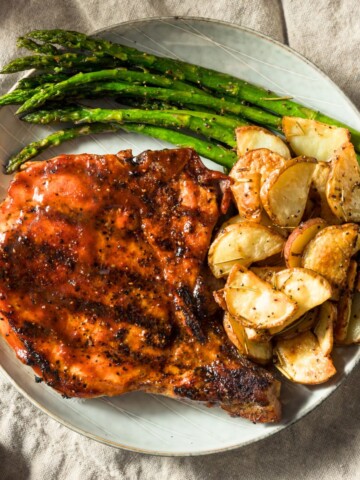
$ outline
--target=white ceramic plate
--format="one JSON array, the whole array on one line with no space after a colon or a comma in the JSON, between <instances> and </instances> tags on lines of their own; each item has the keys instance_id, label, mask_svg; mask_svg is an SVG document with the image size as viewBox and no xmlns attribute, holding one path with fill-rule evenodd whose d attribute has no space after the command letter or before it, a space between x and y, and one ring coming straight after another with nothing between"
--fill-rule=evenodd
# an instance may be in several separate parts
<instances>
[{"instance_id":1,"label":"white ceramic plate","mask_svg":"<svg viewBox=\"0 0 360 480\"><path fill-rule=\"evenodd\" d=\"M197 455L223 451L246 445L276 433L302 417L328 397L354 367L360 357L360 350L354 347L336 350L335 358L338 374L332 381L323 386L311 388L283 381L282 400L284 411L282 423L275 425L255 425L242 419L232 418L218 408L211 408L181 400L176 400L140 393L131 393L121 397L89 400L66 400L44 384L35 384L33 371L21 363L4 341L0 339L0 363L2 370L25 396L42 410L71 429L104 443L130 450L161 455ZM126 23L100 32L101 36L118 42L136 46L149 52L177 58L232 74L274 90L281 94L294 96L296 100L322 111L360 130L360 116L351 102L327 77L305 59L286 47L255 32L225 23L188 18L160 18ZM146 149L160 149L171 145L149 138L133 134L118 133L100 135L71 142L43 154L40 159L63 153L112 153L131 147L136 154ZM0 154L3 159L16 152L26 144L47 135L53 129L25 124L15 119L15 107L6 107L0 111ZM9 178L1 175L0 194L4 197Z\"/></svg>"}]
</instances>

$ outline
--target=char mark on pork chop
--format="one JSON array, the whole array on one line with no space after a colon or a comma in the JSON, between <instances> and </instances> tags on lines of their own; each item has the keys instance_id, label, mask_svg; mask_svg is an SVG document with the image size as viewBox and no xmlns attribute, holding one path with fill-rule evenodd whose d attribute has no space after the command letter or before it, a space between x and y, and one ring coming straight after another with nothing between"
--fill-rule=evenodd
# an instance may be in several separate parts
<instances>
[{"instance_id":1,"label":"char mark on pork chop","mask_svg":"<svg viewBox=\"0 0 360 480\"><path fill-rule=\"evenodd\" d=\"M186 398L219 405L234 415L265 422L279 420L279 384L270 373L241 357L228 340L221 323L221 315L212 299L209 274L204 263L214 226L229 200L228 178L224 175L207 169L192 149L146 151L135 158L129 150L114 155L62 155L46 161L29 164L26 169L16 174L0 210L0 330L21 360L29 365L53 388L68 397L112 396L136 390Z\"/></svg>"}]
</instances>

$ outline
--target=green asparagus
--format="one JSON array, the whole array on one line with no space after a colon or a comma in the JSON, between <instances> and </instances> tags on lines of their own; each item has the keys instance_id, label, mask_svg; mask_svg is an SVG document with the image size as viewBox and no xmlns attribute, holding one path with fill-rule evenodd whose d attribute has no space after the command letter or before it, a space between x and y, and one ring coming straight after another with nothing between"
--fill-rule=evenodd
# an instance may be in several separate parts
<instances>
[{"instance_id":1,"label":"green asparagus","mask_svg":"<svg viewBox=\"0 0 360 480\"><path fill-rule=\"evenodd\" d=\"M53 55L57 55L61 52L54 46L50 44L44 43L45 44L40 44L28 38L23 37L19 37L17 40L17 47L20 48L25 48L29 50L33 51L39 54Z\"/></svg>"},{"instance_id":2,"label":"green asparagus","mask_svg":"<svg viewBox=\"0 0 360 480\"><path fill-rule=\"evenodd\" d=\"M83 136L97 133L112 132L119 130L120 126L115 124L105 124L101 123L99 124L84 125L73 128L66 129L58 131L39 141L31 143L25 147L15 156L9 160L5 168L5 172L9 174L14 173L21 165L30 160L48 148L59 145L64 142L70 140Z\"/></svg>"},{"instance_id":3,"label":"green asparagus","mask_svg":"<svg viewBox=\"0 0 360 480\"><path fill-rule=\"evenodd\" d=\"M27 77L19 80L17 87L19 89L31 89L46 83L58 83L72 76L72 74L60 73L50 74L44 73L44 74L33 76Z\"/></svg>"},{"instance_id":4,"label":"green asparagus","mask_svg":"<svg viewBox=\"0 0 360 480\"><path fill-rule=\"evenodd\" d=\"M219 141L231 147L236 147L236 142L234 136L234 130L237 125L235 121L231 119L225 119L219 116L203 113L192 114L195 112L151 110L131 109L111 109L91 108L77 106L68 108L37 111L27 115L22 119L28 122L33 123L47 124L55 122L94 123L94 122L117 123L140 123L173 128L185 128L205 136L205 137Z\"/></svg>"},{"instance_id":5,"label":"green asparagus","mask_svg":"<svg viewBox=\"0 0 360 480\"><path fill-rule=\"evenodd\" d=\"M221 73L213 70L181 61L145 53L134 48L112 43L108 41L94 38L78 32L59 30L39 30L28 33L27 37L53 43L71 48L81 48L87 50L107 53L131 64L156 70L181 80L186 80L222 93L244 100L281 116L291 116L314 119L332 125L348 128L352 136L352 141L356 149L360 152L360 132L344 124L313 109L304 106L290 99L259 86L254 85L225 73Z\"/></svg>"},{"instance_id":6,"label":"green asparagus","mask_svg":"<svg viewBox=\"0 0 360 480\"><path fill-rule=\"evenodd\" d=\"M256 108L230 102L222 99L209 96L205 94L200 94L187 91L181 91L163 88L147 87L117 82L104 82L92 87L93 94L103 91L131 96L139 96L147 98L152 98L172 103L197 105L209 107L218 113L229 112L248 119L253 122L267 125L277 129L281 129L281 119L269 113ZM51 85L40 92L36 93L33 97L28 100L18 109L17 114L26 113L39 107L49 100L56 99L70 88L78 84L83 84L87 81L97 81L106 78L116 77L121 75L125 76L120 69L111 71L103 71L84 74L78 74L65 81L55 85Z\"/></svg>"},{"instance_id":7,"label":"green asparagus","mask_svg":"<svg viewBox=\"0 0 360 480\"><path fill-rule=\"evenodd\" d=\"M0 72L3 74L13 73L31 69L52 70L63 69L74 69L81 70L85 67L92 66L104 68L104 67L113 68L119 65L119 61L105 54L97 53L90 55L86 55L79 53L64 53L57 55L33 55L16 58L5 66Z\"/></svg>"}]
</instances>

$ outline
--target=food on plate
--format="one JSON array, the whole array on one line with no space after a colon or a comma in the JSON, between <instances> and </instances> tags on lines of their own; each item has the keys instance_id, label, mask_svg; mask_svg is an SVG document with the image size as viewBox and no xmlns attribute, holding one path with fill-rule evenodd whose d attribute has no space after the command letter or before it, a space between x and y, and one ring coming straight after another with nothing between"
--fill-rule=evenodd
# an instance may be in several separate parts
<instances>
[{"instance_id":1,"label":"food on plate","mask_svg":"<svg viewBox=\"0 0 360 480\"><path fill-rule=\"evenodd\" d=\"M350 140L350 132L345 128L340 128L325 124L315 120L300 118L285 116L282 121L282 126L286 139L294 153L299 156L303 155L316 158L320 162L328 162L337 149Z\"/></svg>"},{"instance_id":2,"label":"food on plate","mask_svg":"<svg viewBox=\"0 0 360 480\"><path fill-rule=\"evenodd\" d=\"M334 325L337 319L338 311L336 307L332 302L326 301L321 305L318 320L314 330L316 336L320 347L322 351L325 356L329 356L332 352L334 341Z\"/></svg>"},{"instance_id":3,"label":"food on plate","mask_svg":"<svg viewBox=\"0 0 360 480\"><path fill-rule=\"evenodd\" d=\"M204 263L214 225L227 206L228 179L226 175L206 169L192 149L146 151L135 158L129 150L113 155L61 155L47 161L32 163L14 177L0 211L1 238L0 243L0 284L1 332L23 362L31 366L47 384L68 397L85 397L111 396L137 390L217 404L233 415L260 422L278 421L280 417L279 383L271 373L251 363L237 352L222 329L216 304L212 299L214 279Z\"/></svg>"},{"instance_id":4,"label":"food on plate","mask_svg":"<svg viewBox=\"0 0 360 480\"><path fill-rule=\"evenodd\" d=\"M303 254L302 263L302 267L316 271L329 281L333 289L333 297L337 298L341 290L345 285L351 258L356 254L359 247L357 246L359 231L359 226L352 223L342 225L330 226L326 227L316 234L306 247Z\"/></svg>"},{"instance_id":5,"label":"food on plate","mask_svg":"<svg viewBox=\"0 0 360 480\"><path fill-rule=\"evenodd\" d=\"M252 125L249 125L236 128L237 152L238 156L241 157L249 151L253 151L257 149L267 149L271 152L276 153L287 160L291 158L291 155L288 147L282 139L268 130L267 129Z\"/></svg>"},{"instance_id":6,"label":"food on plate","mask_svg":"<svg viewBox=\"0 0 360 480\"><path fill-rule=\"evenodd\" d=\"M322 276L311 270L303 268L289 268L276 273L274 278L275 288L280 291L286 294L292 301L296 302L297 308L292 317L291 318L292 322L303 316L306 312L323 303L331 297L332 291L330 283Z\"/></svg>"},{"instance_id":7,"label":"food on plate","mask_svg":"<svg viewBox=\"0 0 360 480\"><path fill-rule=\"evenodd\" d=\"M355 290L360 288L357 253L360 248L359 225L355 224L358 198L359 169L354 148L348 141L347 131L305 122L305 133L310 137L309 150L297 152L288 135L287 139L294 152L310 154L329 152L339 140L347 140L326 162L314 158L300 157L294 159L279 157L278 153L262 148L261 140L271 142L272 132L242 127L238 129L239 159L230 173L233 180L232 194L239 213L223 223L210 249L209 262L212 267L214 249L219 259L225 256L230 245L236 245L239 251L247 244L239 226L252 226L258 232L256 243L263 246L270 230L277 233L283 240L282 252L266 256L266 248L262 258L245 261L229 262L222 274L227 278L225 287L213 293L224 312L230 340L240 349L241 354L257 363L266 364L274 354L276 367L291 381L307 384L324 383L337 372L331 358L334 345L360 343L360 316L351 312ZM248 198L255 194L238 185L252 174L260 177L260 200ZM251 201L257 206L249 216L245 208ZM227 242L226 229L232 229L231 242ZM285 121L285 126L295 128L295 122ZM301 139L299 145L306 149L307 142ZM330 138L330 129L336 138ZM224 235L222 244L218 239Z\"/></svg>"},{"instance_id":8,"label":"food on plate","mask_svg":"<svg viewBox=\"0 0 360 480\"><path fill-rule=\"evenodd\" d=\"M274 349L274 353L277 359L275 366L290 380L297 383L312 384L320 384L325 382L331 378L337 372L330 357L324 354L315 335L312 332L308 331L289 339L278 339L275 344Z\"/></svg>"},{"instance_id":9,"label":"food on plate","mask_svg":"<svg viewBox=\"0 0 360 480\"><path fill-rule=\"evenodd\" d=\"M241 320L244 326L257 329L267 329L284 325L295 313L298 308L296 302L280 291L276 291L273 287L258 277L253 272L238 264L233 266L230 273L225 286L225 299L228 311L232 315L236 317L241 315Z\"/></svg>"},{"instance_id":10,"label":"food on plate","mask_svg":"<svg viewBox=\"0 0 360 480\"><path fill-rule=\"evenodd\" d=\"M314 218L302 223L297 227L293 231L288 238L284 247L284 257L287 267L300 267L301 265L303 251L311 239L321 230L327 226L326 222L320 218Z\"/></svg>"},{"instance_id":11,"label":"food on plate","mask_svg":"<svg viewBox=\"0 0 360 480\"><path fill-rule=\"evenodd\" d=\"M355 284L357 273L357 263L355 260L351 260L347 273L346 283L345 287L342 291L338 304L336 321L334 323L334 338L336 343L340 344L345 342L347 337L347 333L349 326L351 315L351 311L353 299L355 288Z\"/></svg>"},{"instance_id":12,"label":"food on plate","mask_svg":"<svg viewBox=\"0 0 360 480\"><path fill-rule=\"evenodd\" d=\"M266 212L275 225L286 227L296 227L301 221L307 201L311 183L311 179L316 165L316 160L308 157L299 157L295 159L287 161L285 165L281 168L273 170L264 182L261 188L260 193L261 201Z\"/></svg>"},{"instance_id":13,"label":"food on plate","mask_svg":"<svg viewBox=\"0 0 360 480\"><path fill-rule=\"evenodd\" d=\"M360 222L360 170L355 151L352 143L346 143L336 150L330 162L330 170L326 188L326 197L333 214L345 222Z\"/></svg>"},{"instance_id":14,"label":"food on plate","mask_svg":"<svg viewBox=\"0 0 360 480\"><path fill-rule=\"evenodd\" d=\"M221 229L211 246L208 253L208 259L209 265L213 273L217 277L222 277L227 276L233 265L238 264L248 266L253 263L269 257L282 251L284 244L284 238L275 231L265 226L255 223L245 221L228 225L225 229Z\"/></svg>"}]
</instances>

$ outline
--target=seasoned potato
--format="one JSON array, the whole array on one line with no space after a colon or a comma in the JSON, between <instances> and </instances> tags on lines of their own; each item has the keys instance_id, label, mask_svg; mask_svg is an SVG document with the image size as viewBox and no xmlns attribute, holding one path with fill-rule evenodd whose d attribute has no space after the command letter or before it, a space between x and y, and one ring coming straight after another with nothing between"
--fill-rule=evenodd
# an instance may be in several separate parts
<instances>
[{"instance_id":1,"label":"seasoned potato","mask_svg":"<svg viewBox=\"0 0 360 480\"><path fill-rule=\"evenodd\" d=\"M259 173L261 176L261 182L274 170L282 167L287 163L286 159L279 155L265 148L262 148L250 151L240 157L229 173L229 176L236 182L238 175L244 172L255 173Z\"/></svg>"},{"instance_id":2,"label":"seasoned potato","mask_svg":"<svg viewBox=\"0 0 360 480\"><path fill-rule=\"evenodd\" d=\"M262 208L260 198L260 187L261 177L260 173L243 171L245 172L238 172L236 179L231 186L231 190L239 213L243 218L256 222L260 222Z\"/></svg>"},{"instance_id":3,"label":"seasoned potato","mask_svg":"<svg viewBox=\"0 0 360 480\"><path fill-rule=\"evenodd\" d=\"M287 378L294 382L304 384L320 384L325 382L335 374L336 370L330 357L324 355L322 350L315 336L312 332L308 331L290 339L278 339L275 344L274 351L278 361L275 365Z\"/></svg>"},{"instance_id":4,"label":"seasoned potato","mask_svg":"<svg viewBox=\"0 0 360 480\"><path fill-rule=\"evenodd\" d=\"M327 226L326 222L320 218L314 218L302 223L297 227L293 231L286 241L284 248L284 256L287 267L300 267L301 265L303 251L311 239L321 230Z\"/></svg>"},{"instance_id":5,"label":"seasoned potato","mask_svg":"<svg viewBox=\"0 0 360 480\"><path fill-rule=\"evenodd\" d=\"M318 216L325 220L329 225L333 225L341 223L340 219L333 213L328 203L326 194L327 182L329 177L330 171L330 163L324 162L319 162L316 166L312 179L310 193L314 198L315 202L319 205L314 206L316 207L319 206L319 211Z\"/></svg>"},{"instance_id":6,"label":"seasoned potato","mask_svg":"<svg viewBox=\"0 0 360 480\"><path fill-rule=\"evenodd\" d=\"M322 351L325 356L329 356L333 348L334 339L333 334L334 324L336 320L337 314L337 307L332 303L327 301L321 305L320 310L319 317L317 323L315 327L314 332L318 340L319 345Z\"/></svg>"},{"instance_id":7,"label":"seasoned potato","mask_svg":"<svg viewBox=\"0 0 360 480\"><path fill-rule=\"evenodd\" d=\"M230 314L236 317L241 316L241 321L244 326L258 330L282 326L294 315L298 307L297 304L283 293L275 290L268 283L263 281L252 272L241 265L235 265L232 269L227 280L225 287L225 298L228 310Z\"/></svg>"},{"instance_id":8,"label":"seasoned potato","mask_svg":"<svg viewBox=\"0 0 360 480\"><path fill-rule=\"evenodd\" d=\"M319 161L325 162L329 160L332 155L341 145L350 140L350 135L347 129L327 125L314 120L291 117L283 117L282 122L283 131L288 142L296 155L303 155L316 158Z\"/></svg>"},{"instance_id":9,"label":"seasoned potato","mask_svg":"<svg viewBox=\"0 0 360 480\"><path fill-rule=\"evenodd\" d=\"M330 298L332 293L331 286L325 278L313 271L303 268L289 268L276 273L275 278L275 282L277 289L281 291L294 301L295 301L298 307L291 320L291 323L298 319L308 311L319 305L320 305Z\"/></svg>"},{"instance_id":10,"label":"seasoned potato","mask_svg":"<svg viewBox=\"0 0 360 480\"><path fill-rule=\"evenodd\" d=\"M252 222L241 222L228 225L225 229L221 230L210 247L208 257L209 265L214 275L219 278L227 275L235 264L241 264L247 266L254 262L264 259L282 251L284 243L284 238L269 228Z\"/></svg>"},{"instance_id":11,"label":"seasoned potato","mask_svg":"<svg viewBox=\"0 0 360 480\"><path fill-rule=\"evenodd\" d=\"M337 318L334 327L334 338L336 343L340 344L346 341L348 327L350 322L352 305L355 288L355 284L357 272L357 263L355 260L351 260L347 274L346 285L345 289L341 293L340 298L338 303L337 314Z\"/></svg>"},{"instance_id":12,"label":"seasoned potato","mask_svg":"<svg viewBox=\"0 0 360 480\"><path fill-rule=\"evenodd\" d=\"M301 221L307 201L312 177L316 164L316 160L305 157L298 157L298 158L288 161L285 166L272 172L263 183L260 191L260 195L263 206L272 221L277 225L285 227L296 227Z\"/></svg>"},{"instance_id":13,"label":"seasoned potato","mask_svg":"<svg viewBox=\"0 0 360 480\"><path fill-rule=\"evenodd\" d=\"M357 159L354 147L351 143L346 143L339 148L335 153L331 161L330 173L328 179L326 189L326 195L328 203L335 216L346 222L360 222L360 168Z\"/></svg>"},{"instance_id":14,"label":"seasoned potato","mask_svg":"<svg viewBox=\"0 0 360 480\"><path fill-rule=\"evenodd\" d=\"M244 330L241 324L233 319L231 315L227 312L225 312L223 323L224 328L227 335L229 339L236 347L242 355L247 356L247 350L245 341L245 337Z\"/></svg>"},{"instance_id":15,"label":"seasoned potato","mask_svg":"<svg viewBox=\"0 0 360 480\"><path fill-rule=\"evenodd\" d=\"M355 224L350 223L345 225L331 226L327 227L320 231L309 243L305 249L302 260L302 266L317 272L329 281L333 288L333 298L338 298L339 292L345 285L351 258L356 252L359 227Z\"/></svg>"},{"instance_id":16,"label":"seasoned potato","mask_svg":"<svg viewBox=\"0 0 360 480\"><path fill-rule=\"evenodd\" d=\"M213 292L213 296L216 302L220 307L221 308L226 311L227 309L227 308L225 300L225 293L224 289L219 289L221 290L215 291Z\"/></svg>"},{"instance_id":17,"label":"seasoned potato","mask_svg":"<svg viewBox=\"0 0 360 480\"><path fill-rule=\"evenodd\" d=\"M257 330L252 328L246 327L244 328L246 336L249 341L260 342L268 342L271 338L271 337L270 333L266 330Z\"/></svg>"},{"instance_id":18,"label":"seasoned potato","mask_svg":"<svg viewBox=\"0 0 360 480\"><path fill-rule=\"evenodd\" d=\"M270 341L254 341L249 339L246 334L246 330L239 321L227 312L226 311L223 322L225 330L230 340L237 348L241 354L254 361L260 364L268 364L272 359L272 345Z\"/></svg>"},{"instance_id":19,"label":"seasoned potato","mask_svg":"<svg viewBox=\"0 0 360 480\"><path fill-rule=\"evenodd\" d=\"M318 312L319 314L318 308L313 308L315 309L310 310L293 323L281 330L277 329L271 329L269 332L270 334L273 333L278 337L283 338L293 338L299 334L312 329L315 324L318 317Z\"/></svg>"},{"instance_id":20,"label":"seasoned potato","mask_svg":"<svg viewBox=\"0 0 360 480\"><path fill-rule=\"evenodd\" d=\"M252 271L261 279L265 281L275 287L275 279L276 273L280 272L280 271L284 270L285 267L281 266L268 266L264 267L252 267L251 270Z\"/></svg>"},{"instance_id":21,"label":"seasoned potato","mask_svg":"<svg viewBox=\"0 0 360 480\"><path fill-rule=\"evenodd\" d=\"M360 310L360 295L355 295L353 301L353 307L347 331L347 335L345 340L343 343L347 345L356 344L360 344L360 316L359 312Z\"/></svg>"},{"instance_id":22,"label":"seasoned potato","mask_svg":"<svg viewBox=\"0 0 360 480\"><path fill-rule=\"evenodd\" d=\"M278 136L263 128L255 126L244 126L236 129L237 151L239 157L252 150L265 148L280 155L286 159L290 159L291 157L289 149L285 143Z\"/></svg>"}]
</instances>

